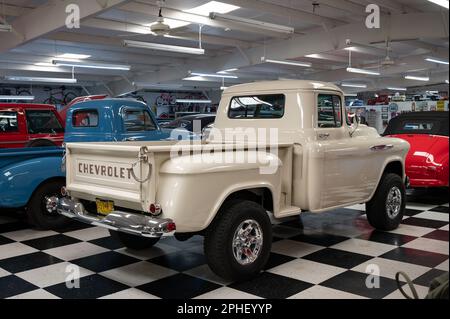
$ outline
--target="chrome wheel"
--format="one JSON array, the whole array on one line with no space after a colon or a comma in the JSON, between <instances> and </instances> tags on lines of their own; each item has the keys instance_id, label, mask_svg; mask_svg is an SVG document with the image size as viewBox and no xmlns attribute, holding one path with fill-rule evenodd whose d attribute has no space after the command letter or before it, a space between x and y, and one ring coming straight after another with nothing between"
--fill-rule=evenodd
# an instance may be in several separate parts
<instances>
[{"instance_id":1,"label":"chrome wheel","mask_svg":"<svg viewBox=\"0 0 450 319\"><path fill-rule=\"evenodd\" d=\"M50 214L52 214L56 213L57 206L58 202L58 197L56 196L46 196L44 199L44 203L46 211L47 212Z\"/></svg>"},{"instance_id":2,"label":"chrome wheel","mask_svg":"<svg viewBox=\"0 0 450 319\"><path fill-rule=\"evenodd\" d=\"M258 222L254 220L250 219L242 222L237 228L235 232L233 237L232 248L234 257L239 264L243 265L247 265L253 263L258 257L262 249L263 241L263 235L262 230Z\"/></svg>"},{"instance_id":3,"label":"chrome wheel","mask_svg":"<svg viewBox=\"0 0 450 319\"><path fill-rule=\"evenodd\" d=\"M386 208L387 214L389 218L394 219L397 217L401 210L402 202L402 194L400 189L396 186L394 186L389 190L386 201Z\"/></svg>"}]
</instances>

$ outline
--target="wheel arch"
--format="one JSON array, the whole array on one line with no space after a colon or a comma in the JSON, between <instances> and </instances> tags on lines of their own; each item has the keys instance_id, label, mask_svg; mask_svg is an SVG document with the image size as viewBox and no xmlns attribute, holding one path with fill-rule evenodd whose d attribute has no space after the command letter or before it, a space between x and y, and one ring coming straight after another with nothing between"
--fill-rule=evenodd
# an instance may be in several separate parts
<instances>
[{"instance_id":1,"label":"wheel arch","mask_svg":"<svg viewBox=\"0 0 450 319\"><path fill-rule=\"evenodd\" d=\"M391 159L387 159L384 165L377 182L376 186L372 192L368 200L366 201L370 201L374 196L381 182L384 175L391 173L396 174L400 176L404 182L406 182L406 178L405 169L403 162L401 158L389 158Z\"/></svg>"},{"instance_id":2,"label":"wheel arch","mask_svg":"<svg viewBox=\"0 0 450 319\"><path fill-rule=\"evenodd\" d=\"M65 185L66 180L65 177L59 176L55 176L44 180L37 185L31 194L28 199L27 204L27 206L37 191L43 186L49 183L54 182L63 182Z\"/></svg>"},{"instance_id":3,"label":"wheel arch","mask_svg":"<svg viewBox=\"0 0 450 319\"><path fill-rule=\"evenodd\" d=\"M214 221L218 218L223 210L221 209L228 203L234 200L246 200L254 202L262 206L266 211L273 212L275 208L274 201L273 188L269 185L262 186L250 186L243 188L235 189L227 194L222 201L218 206L208 224L206 228L207 229L212 225Z\"/></svg>"}]
</instances>

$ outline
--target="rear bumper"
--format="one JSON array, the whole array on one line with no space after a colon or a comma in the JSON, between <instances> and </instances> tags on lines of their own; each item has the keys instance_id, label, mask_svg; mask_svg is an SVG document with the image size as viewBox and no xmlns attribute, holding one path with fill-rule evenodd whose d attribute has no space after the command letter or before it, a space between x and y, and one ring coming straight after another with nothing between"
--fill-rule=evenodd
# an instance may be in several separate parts
<instances>
[{"instance_id":1,"label":"rear bumper","mask_svg":"<svg viewBox=\"0 0 450 319\"><path fill-rule=\"evenodd\" d=\"M115 211L104 217L92 214L86 211L82 203L67 197L65 197L58 200L57 212L62 215L85 223L117 231L119 231L143 237L151 237L156 238L173 235L175 231L175 225L171 219L161 219L140 214L136 214L120 211Z\"/></svg>"}]
</instances>

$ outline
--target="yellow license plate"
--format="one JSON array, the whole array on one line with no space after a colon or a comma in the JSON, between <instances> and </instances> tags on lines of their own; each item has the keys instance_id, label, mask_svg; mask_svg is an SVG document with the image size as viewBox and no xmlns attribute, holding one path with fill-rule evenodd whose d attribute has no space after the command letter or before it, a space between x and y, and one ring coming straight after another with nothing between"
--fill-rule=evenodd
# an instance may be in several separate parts
<instances>
[{"instance_id":1,"label":"yellow license plate","mask_svg":"<svg viewBox=\"0 0 450 319\"><path fill-rule=\"evenodd\" d=\"M114 202L112 201L96 200L97 212L99 214L103 215L107 215L114 211Z\"/></svg>"}]
</instances>

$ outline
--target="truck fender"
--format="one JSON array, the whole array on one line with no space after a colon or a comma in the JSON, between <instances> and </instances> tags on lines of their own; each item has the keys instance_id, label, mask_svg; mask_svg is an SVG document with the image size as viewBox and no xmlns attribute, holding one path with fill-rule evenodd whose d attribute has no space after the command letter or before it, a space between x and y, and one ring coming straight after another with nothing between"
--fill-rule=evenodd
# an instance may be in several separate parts
<instances>
[{"instance_id":1,"label":"truck fender","mask_svg":"<svg viewBox=\"0 0 450 319\"><path fill-rule=\"evenodd\" d=\"M389 156L385 161L383 165L383 169L381 170L379 175L377 181L376 187L375 187L370 195L369 199L367 201L371 200L375 194L381 181L382 177L386 171L390 167L397 166L395 165L400 165L401 167L401 177L406 183L405 168L404 164L404 160L402 157L398 156ZM394 173L399 173L396 168Z\"/></svg>"},{"instance_id":2,"label":"truck fender","mask_svg":"<svg viewBox=\"0 0 450 319\"><path fill-rule=\"evenodd\" d=\"M34 192L42 183L53 178L65 178L65 174L61 169L61 157L51 156L53 157L44 157L32 159L17 163L17 162L1 168L0 171L0 189L2 190L0 194L0 207L9 207L13 208L18 207L22 207L26 205Z\"/></svg>"},{"instance_id":3,"label":"truck fender","mask_svg":"<svg viewBox=\"0 0 450 319\"><path fill-rule=\"evenodd\" d=\"M258 184L254 184L240 185L236 187L231 187L223 192L221 197L216 203L211 213L208 217L205 227L205 229L209 227L213 221L218 215L221 208L227 201L230 198L235 194L239 192L246 191L251 191L257 189L267 189L271 194L273 203L272 203L274 211L275 209L277 200L274 196L275 193L273 185L268 183L262 183ZM238 197L235 199L239 199L239 195ZM245 199L247 198L242 198Z\"/></svg>"}]
</instances>

